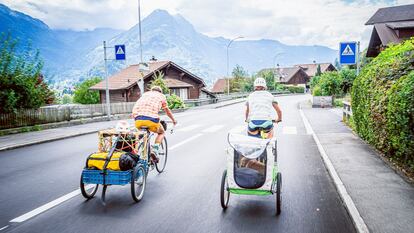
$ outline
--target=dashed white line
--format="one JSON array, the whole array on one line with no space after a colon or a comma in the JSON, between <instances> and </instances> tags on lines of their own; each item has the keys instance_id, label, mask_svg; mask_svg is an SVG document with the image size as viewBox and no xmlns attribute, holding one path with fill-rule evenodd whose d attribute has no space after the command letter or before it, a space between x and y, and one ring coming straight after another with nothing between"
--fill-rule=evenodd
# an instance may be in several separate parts
<instances>
[{"instance_id":1,"label":"dashed white line","mask_svg":"<svg viewBox=\"0 0 414 233\"><path fill-rule=\"evenodd\" d=\"M203 130L202 132L207 133L212 133L217 131L224 127L224 125L214 125L208 128Z\"/></svg>"},{"instance_id":2,"label":"dashed white line","mask_svg":"<svg viewBox=\"0 0 414 233\"><path fill-rule=\"evenodd\" d=\"M248 126L240 125L235 127L232 128L232 130L231 128L229 132L234 133L241 133L242 131L246 131L247 127Z\"/></svg>"},{"instance_id":3,"label":"dashed white line","mask_svg":"<svg viewBox=\"0 0 414 233\"><path fill-rule=\"evenodd\" d=\"M187 132L198 128L202 126L203 125L194 124L196 125L190 125L186 127L175 130L178 132Z\"/></svg>"},{"instance_id":4,"label":"dashed white line","mask_svg":"<svg viewBox=\"0 0 414 233\"><path fill-rule=\"evenodd\" d=\"M61 197L52 201L33 210L29 212L11 220L10 222L20 223L25 221L48 210L72 198L80 194L80 189L78 189ZM85 188L89 189L93 187L95 185L89 185Z\"/></svg>"},{"instance_id":5,"label":"dashed white line","mask_svg":"<svg viewBox=\"0 0 414 233\"><path fill-rule=\"evenodd\" d=\"M191 141L203 135L204 134L197 134L193 136L186 139L187 140L182 141L179 143L172 146L167 149L172 150L173 150L177 148L178 147L182 146L182 145Z\"/></svg>"},{"instance_id":6,"label":"dashed white line","mask_svg":"<svg viewBox=\"0 0 414 233\"><path fill-rule=\"evenodd\" d=\"M300 107L299 111L306 128L306 131L312 135L315 142L326 167L328 171L334 182L338 192L344 203L351 217L358 232L363 233L369 233L368 227L367 227L350 195L348 193L342 181L336 171L331 161L327 155L325 150L319 140L319 139L313 130L308 120Z\"/></svg>"},{"instance_id":7,"label":"dashed white line","mask_svg":"<svg viewBox=\"0 0 414 233\"><path fill-rule=\"evenodd\" d=\"M1 228L0 227L0 231L7 229L9 226L10 225L7 225Z\"/></svg>"}]
</instances>

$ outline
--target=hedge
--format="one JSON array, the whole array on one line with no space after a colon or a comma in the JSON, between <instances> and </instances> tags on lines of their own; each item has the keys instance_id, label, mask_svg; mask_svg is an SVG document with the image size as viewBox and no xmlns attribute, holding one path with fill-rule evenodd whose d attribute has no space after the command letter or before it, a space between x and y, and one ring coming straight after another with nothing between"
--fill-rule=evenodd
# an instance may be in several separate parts
<instances>
[{"instance_id":1,"label":"hedge","mask_svg":"<svg viewBox=\"0 0 414 233\"><path fill-rule=\"evenodd\" d=\"M305 90L304 87L300 86L285 86L286 90L287 90L292 93L304 93Z\"/></svg>"},{"instance_id":2,"label":"hedge","mask_svg":"<svg viewBox=\"0 0 414 233\"><path fill-rule=\"evenodd\" d=\"M414 38L399 44L390 46L379 54L379 55L363 68L360 75L354 80L352 91L352 100L353 122L356 132L364 139L381 151L393 161L401 165L410 172L414 172Z\"/></svg>"}]
</instances>

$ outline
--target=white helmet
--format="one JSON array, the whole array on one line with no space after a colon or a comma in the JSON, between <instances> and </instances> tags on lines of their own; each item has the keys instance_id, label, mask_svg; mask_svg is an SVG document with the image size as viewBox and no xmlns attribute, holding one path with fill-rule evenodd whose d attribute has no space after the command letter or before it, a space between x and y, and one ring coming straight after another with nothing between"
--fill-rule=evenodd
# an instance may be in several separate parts
<instances>
[{"instance_id":1,"label":"white helmet","mask_svg":"<svg viewBox=\"0 0 414 233\"><path fill-rule=\"evenodd\" d=\"M116 132L121 133L128 133L130 130L130 126L128 122L124 120L119 121L116 125Z\"/></svg>"},{"instance_id":2,"label":"white helmet","mask_svg":"<svg viewBox=\"0 0 414 233\"><path fill-rule=\"evenodd\" d=\"M267 87L266 84L266 80L263 78L259 78L261 77L257 78L256 78L254 82L254 87L262 87L266 88Z\"/></svg>"}]
</instances>

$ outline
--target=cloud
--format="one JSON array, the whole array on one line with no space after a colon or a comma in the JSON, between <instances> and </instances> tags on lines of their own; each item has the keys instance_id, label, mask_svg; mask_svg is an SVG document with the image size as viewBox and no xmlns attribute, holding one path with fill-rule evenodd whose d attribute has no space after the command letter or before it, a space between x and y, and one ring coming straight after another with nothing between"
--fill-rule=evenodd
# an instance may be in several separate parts
<instances>
[{"instance_id":1,"label":"cloud","mask_svg":"<svg viewBox=\"0 0 414 233\"><path fill-rule=\"evenodd\" d=\"M210 36L222 36L230 38L241 35L248 39L273 39L289 44L312 45L316 44L328 46L337 49L339 41L361 40L362 47L366 47L368 42L371 29L363 24L375 13L378 8L396 5L409 4L412 0L400 0L396 1L384 0L292 0L288 1L282 0L178 0L171 1L158 0L141 0L143 17L158 8L167 10L171 13L179 13L191 22L197 30ZM81 30L102 27L110 27L120 29L128 29L137 23L137 0L73 0L69 2L64 0L0 0L2 2L14 9L24 12L45 22L52 28Z\"/></svg>"}]
</instances>

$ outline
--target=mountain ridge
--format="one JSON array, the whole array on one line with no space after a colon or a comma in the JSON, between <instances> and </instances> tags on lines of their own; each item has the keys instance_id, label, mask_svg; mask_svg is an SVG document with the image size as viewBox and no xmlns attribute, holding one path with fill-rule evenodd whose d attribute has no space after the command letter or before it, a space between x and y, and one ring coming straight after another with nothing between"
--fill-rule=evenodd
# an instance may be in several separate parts
<instances>
[{"instance_id":1,"label":"mountain ridge","mask_svg":"<svg viewBox=\"0 0 414 233\"><path fill-rule=\"evenodd\" d=\"M126 44L127 61L123 62L109 61L109 70L111 74L131 64L139 62L139 28L137 24L125 31L111 29L99 28L89 31L53 30L40 20L31 17L0 4L0 31L4 31L8 28L14 31L17 35L33 39L35 44L43 55L47 67L55 80L67 81L75 83L87 77L94 76L100 76L104 75L102 41L106 40L109 47L118 44ZM222 37L210 37L197 31L195 27L184 17L180 14L172 15L166 10L157 9L142 20L143 59L147 61L153 56L160 60L171 60L183 67L203 78L210 84L216 79L226 75L226 50L229 39ZM245 39L234 41L229 49L229 56L230 70L237 64L242 66L251 73L256 72L263 68L273 67L278 63L284 66L288 66L300 63L311 63L315 60L319 62L333 62L337 55L337 51L324 46L316 45L312 46L294 45L287 45L277 40L267 39L248 40ZM115 52L108 50L109 59L113 58ZM7 23L3 23L3 18L7 18ZM10 17L16 17L11 23Z\"/></svg>"}]
</instances>

